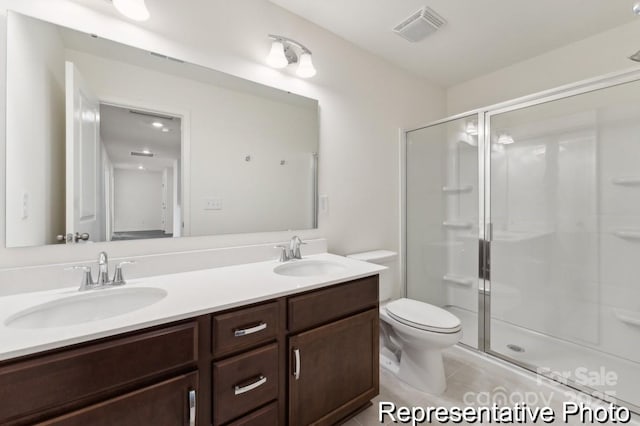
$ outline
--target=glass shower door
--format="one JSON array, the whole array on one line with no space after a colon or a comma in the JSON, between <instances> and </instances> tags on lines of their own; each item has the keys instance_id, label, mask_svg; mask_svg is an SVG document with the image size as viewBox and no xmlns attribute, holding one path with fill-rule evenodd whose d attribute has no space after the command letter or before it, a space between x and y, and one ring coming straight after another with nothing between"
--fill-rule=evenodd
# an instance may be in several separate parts
<instances>
[{"instance_id":1,"label":"glass shower door","mask_svg":"<svg viewBox=\"0 0 640 426\"><path fill-rule=\"evenodd\" d=\"M640 129L640 82L631 82L568 97L556 98L488 113L490 164L490 220L492 224L491 249L490 322L485 329L490 336L490 352L541 373L560 379L597 395L618 399L636 407L640 406L640 293Z\"/></svg>"},{"instance_id":2,"label":"glass shower door","mask_svg":"<svg viewBox=\"0 0 640 426\"><path fill-rule=\"evenodd\" d=\"M474 347L478 346L478 204L479 197L478 152L478 114L407 132L406 153L406 275L407 297L441 307L451 312L461 319L463 326L462 343Z\"/></svg>"}]
</instances>

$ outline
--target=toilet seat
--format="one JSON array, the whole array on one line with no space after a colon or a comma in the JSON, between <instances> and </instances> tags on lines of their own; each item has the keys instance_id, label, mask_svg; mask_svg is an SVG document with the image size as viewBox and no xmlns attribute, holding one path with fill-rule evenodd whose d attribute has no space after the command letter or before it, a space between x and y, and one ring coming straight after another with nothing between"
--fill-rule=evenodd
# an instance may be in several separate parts
<instances>
[{"instance_id":1,"label":"toilet seat","mask_svg":"<svg viewBox=\"0 0 640 426\"><path fill-rule=\"evenodd\" d=\"M391 302L386 305L386 311L391 318L401 323L411 327L431 332L447 334L460 332L462 326L460 320L454 315L439 307L415 300L402 298Z\"/></svg>"}]
</instances>

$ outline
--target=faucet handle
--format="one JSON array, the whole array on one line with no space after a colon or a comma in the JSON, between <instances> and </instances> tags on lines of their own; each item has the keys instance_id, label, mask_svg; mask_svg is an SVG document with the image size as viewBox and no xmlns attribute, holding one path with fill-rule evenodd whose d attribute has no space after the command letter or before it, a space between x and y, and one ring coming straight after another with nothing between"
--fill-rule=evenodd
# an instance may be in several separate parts
<instances>
[{"instance_id":1,"label":"faucet handle","mask_svg":"<svg viewBox=\"0 0 640 426\"><path fill-rule=\"evenodd\" d=\"M295 259L302 259L300 248L301 245L306 245L307 243L303 241L300 237L296 236L295 237L295 242L293 252L291 253L291 257Z\"/></svg>"},{"instance_id":2,"label":"faucet handle","mask_svg":"<svg viewBox=\"0 0 640 426\"><path fill-rule=\"evenodd\" d=\"M281 250L279 258L280 263L281 262L285 262L289 260L289 255L288 250L289 248L285 245L278 245L273 247Z\"/></svg>"},{"instance_id":3,"label":"faucet handle","mask_svg":"<svg viewBox=\"0 0 640 426\"><path fill-rule=\"evenodd\" d=\"M137 262L133 261L122 261L116 265L113 281L112 281L111 285L122 285L126 284L126 282L123 276L122 270L122 266L130 264L134 264Z\"/></svg>"},{"instance_id":4,"label":"faucet handle","mask_svg":"<svg viewBox=\"0 0 640 426\"><path fill-rule=\"evenodd\" d=\"M92 271L91 267L84 265L74 266L65 268L65 270L83 270L83 275L80 287L79 286L79 291L83 291L95 286L95 282L93 280Z\"/></svg>"}]
</instances>

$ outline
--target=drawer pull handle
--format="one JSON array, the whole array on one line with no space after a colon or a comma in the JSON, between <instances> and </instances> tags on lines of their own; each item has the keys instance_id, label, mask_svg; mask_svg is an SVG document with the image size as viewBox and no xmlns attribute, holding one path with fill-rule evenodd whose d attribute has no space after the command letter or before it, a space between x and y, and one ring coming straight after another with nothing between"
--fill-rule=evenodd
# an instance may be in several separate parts
<instances>
[{"instance_id":1,"label":"drawer pull handle","mask_svg":"<svg viewBox=\"0 0 640 426\"><path fill-rule=\"evenodd\" d=\"M234 332L234 336L237 337L243 336L255 333L266 329L267 327L267 323L265 322L261 322L261 323L255 326L249 328L239 329L235 329Z\"/></svg>"},{"instance_id":2,"label":"drawer pull handle","mask_svg":"<svg viewBox=\"0 0 640 426\"><path fill-rule=\"evenodd\" d=\"M261 375L260 374L255 381L251 383L244 386L236 385L234 391L234 395L239 395L250 391L259 387L263 385L267 382L267 377Z\"/></svg>"},{"instance_id":3,"label":"drawer pull handle","mask_svg":"<svg viewBox=\"0 0 640 426\"><path fill-rule=\"evenodd\" d=\"M196 424L196 391L191 389L188 393L189 418L189 426L195 426Z\"/></svg>"},{"instance_id":4,"label":"drawer pull handle","mask_svg":"<svg viewBox=\"0 0 640 426\"><path fill-rule=\"evenodd\" d=\"M295 361L293 375L295 379L295 380L299 380L300 374L301 365L300 358L300 350L296 348L295 348L293 352L294 352L294 359Z\"/></svg>"}]
</instances>

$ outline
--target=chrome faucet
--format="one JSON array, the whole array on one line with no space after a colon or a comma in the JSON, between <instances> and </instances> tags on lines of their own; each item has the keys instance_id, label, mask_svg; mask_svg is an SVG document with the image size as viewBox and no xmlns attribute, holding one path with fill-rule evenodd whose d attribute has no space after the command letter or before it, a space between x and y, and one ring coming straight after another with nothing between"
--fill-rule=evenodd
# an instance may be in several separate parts
<instances>
[{"instance_id":1,"label":"chrome faucet","mask_svg":"<svg viewBox=\"0 0 640 426\"><path fill-rule=\"evenodd\" d=\"M108 257L107 253L103 251L99 253L98 258L98 266L99 268L97 284L98 286L102 286L106 285L110 283L108 265Z\"/></svg>"},{"instance_id":2,"label":"chrome faucet","mask_svg":"<svg viewBox=\"0 0 640 426\"><path fill-rule=\"evenodd\" d=\"M90 266L74 266L66 269L69 270L81 269L83 273L81 284L78 290L83 291L95 289L100 289L114 286L118 286L126 284L122 271L122 265L137 263L134 261L124 261L119 263L115 268L113 280L110 280L109 276L108 261L108 256L106 252L100 252L98 258L98 278L97 282L93 282L92 269Z\"/></svg>"},{"instance_id":3,"label":"chrome faucet","mask_svg":"<svg viewBox=\"0 0 640 426\"><path fill-rule=\"evenodd\" d=\"M300 250L300 246L306 244L297 236L293 236L290 241L288 246L284 245L280 245L273 247L281 250L279 258L279 262L286 262L290 260L297 259L302 259Z\"/></svg>"},{"instance_id":4,"label":"chrome faucet","mask_svg":"<svg viewBox=\"0 0 640 426\"><path fill-rule=\"evenodd\" d=\"M302 259L301 253L300 250L300 245L305 244L301 239L301 238L296 235L291 238L289 245L289 259Z\"/></svg>"}]
</instances>

